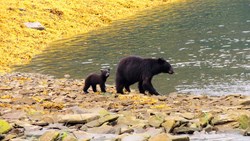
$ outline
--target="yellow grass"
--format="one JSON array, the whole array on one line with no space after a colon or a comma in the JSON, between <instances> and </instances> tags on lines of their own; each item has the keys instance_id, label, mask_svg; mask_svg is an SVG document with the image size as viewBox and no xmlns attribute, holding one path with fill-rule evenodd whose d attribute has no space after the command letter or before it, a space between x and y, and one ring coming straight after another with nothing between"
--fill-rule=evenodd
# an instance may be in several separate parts
<instances>
[{"instance_id":1,"label":"yellow grass","mask_svg":"<svg viewBox=\"0 0 250 141\"><path fill-rule=\"evenodd\" d=\"M9 72L14 65L21 65L29 63L34 56L42 52L48 45L52 41L91 31L110 24L112 21L130 16L136 14L136 12L171 2L182 1L180 0L1 0L0 3L0 73ZM23 24L26 22L35 22L37 21L46 27L46 30L41 31L33 29L29 29Z\"/></svg>"}]
</instances>

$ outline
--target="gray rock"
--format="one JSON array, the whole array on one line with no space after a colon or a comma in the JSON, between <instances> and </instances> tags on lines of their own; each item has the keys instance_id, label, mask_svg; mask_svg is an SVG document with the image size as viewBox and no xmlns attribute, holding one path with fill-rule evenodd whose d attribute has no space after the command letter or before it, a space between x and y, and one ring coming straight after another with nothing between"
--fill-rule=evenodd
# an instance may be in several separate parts
<instances>
[{"instance_id":1,"label":"gray rock","mask_svg":"<svg viewBox=\"0 0 250 141\"><path fill-rule=\"evenodd\" d=\"M24 23L26 27L39 30L45 30L45 27L39 22L27 22L25 23Z\"/></svg>"}]
</instances>

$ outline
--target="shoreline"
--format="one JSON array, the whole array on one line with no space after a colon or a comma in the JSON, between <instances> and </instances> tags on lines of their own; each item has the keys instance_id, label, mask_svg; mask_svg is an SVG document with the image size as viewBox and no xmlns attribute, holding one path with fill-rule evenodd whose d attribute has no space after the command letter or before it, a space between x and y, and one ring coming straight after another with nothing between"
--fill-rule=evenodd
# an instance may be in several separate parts
<instances>
[{"instance_id":1,"label":"shoreline","mask_svg":"<svg viewBox=\"0 0 250 141\"><path fill-rule=\"evenodd\" d=\"M188 135L198 133L218 133L232 131L235 133L241 132L244 136L250 136L250 96L235 94L224 96L212 96L172 93L168 95L154 96L138 94L136 91L122 95L115 93L114 86L107 85L107 93L94 93L90 90L90 94L83 94L82 89L84 82L83 80L72 79L68 78L56 79L52 76L30 73L11 73L0 76L0 125L6 124L10 126L3 133L0 129L0 135L6 139L19 139L48 140L52 138L57 139L64 134L69 138L76 140L107 139L112 140L138 139L154 141L160 138L163 139L169 138L173 140L177 138L184 141L189 139Z\"/></svg>"},{"instance_id":2,"label":"shoreline","mask_svg":"<svg viewBox=\"0 0 250 141\"><path fill-rule=\"evenodd\" d=\"M54 41L85 33L93 31L109 25L114 21L134 15L143 10L146 10L158 6L171 3L180 2L186 0L139 0L141 1L133 0L128 1L124 0L101 0L91 1L87 0L65 1L54 1L50 0L33 2L26 0L20 1L16 0L0 1L0 20L2 24L0 26L1 30L0 39L0 73L11 72L14 65L24 65L29 63L34 56L39 54L48 47L51 42ZM27 28L24 23L28 22L39 22L46 30L39 30Z\"/></svg>"}]
</instances>

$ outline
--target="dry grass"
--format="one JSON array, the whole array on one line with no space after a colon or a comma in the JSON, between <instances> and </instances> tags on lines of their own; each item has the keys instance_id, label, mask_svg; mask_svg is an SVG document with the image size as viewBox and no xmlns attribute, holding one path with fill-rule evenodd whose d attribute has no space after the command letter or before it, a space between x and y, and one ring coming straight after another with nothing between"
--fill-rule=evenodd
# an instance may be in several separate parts
<instances>
[{"instance_id":1,"label":"dry grass","mask_svg":"<svg viewBox=\"0 0 250 141\"><path fill-rule=\"evenodd\" d=\"M141 10L142 10L171 2L181 1L179 0L1 0L0 4L0 73L9 72L14 65L21 65L29 63L34 55L41 53L42 50L46 48L51 41L56 40L91 31L110 24L112 21L130 16ZM35 22L36 20L46 27L46 30L41 31L33 29L29 29L23 24L26 22Z\"/></svg>"}]
</instances>

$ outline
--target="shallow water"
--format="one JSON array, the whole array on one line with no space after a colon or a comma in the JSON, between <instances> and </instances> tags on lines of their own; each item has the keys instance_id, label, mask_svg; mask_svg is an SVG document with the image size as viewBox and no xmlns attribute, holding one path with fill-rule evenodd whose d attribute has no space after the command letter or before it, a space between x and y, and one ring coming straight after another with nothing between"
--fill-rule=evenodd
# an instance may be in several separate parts
<instances>
[{"instance_id":1,"label":"shallow water","mask_svg":"<svg viewBox=\"0 0 250 141\"><path fill-rule=\"evenodd\" d=\"M78 78L83 79L91 72L99 72L99 69L109 67L112 69L111 76L108 80L107 84L114 84L115 69L118 62L121 58L130 55L139 55L145 57L163 57L169 61L174 67L175 71L175 75L162 74L154 77L153 84L160 93L165 94L175 91L189 93L215 95L220 95L236 93L246 94L250 94L250 9L250 0L189 0L188 2L178 3L161 6L151 10L141 12L136 16L118 21L109 26L96 31L55 42L51 45L52 47L34 59L29 65L18 67L16 71L31 72L36 72L53 75L57 77L62 77L67 73L73 78Z\"/></svg>"}]
</instances>

